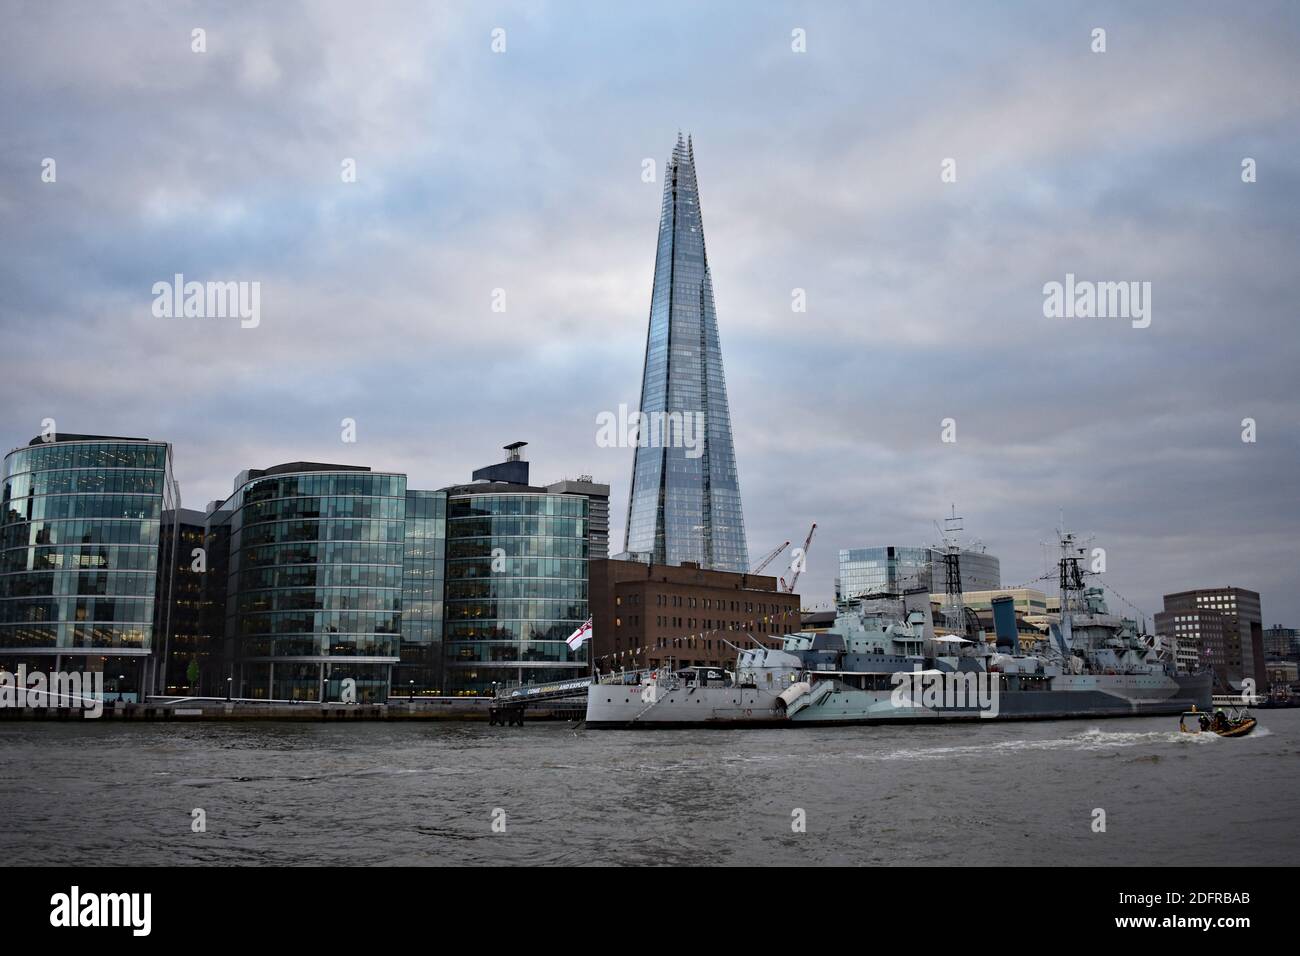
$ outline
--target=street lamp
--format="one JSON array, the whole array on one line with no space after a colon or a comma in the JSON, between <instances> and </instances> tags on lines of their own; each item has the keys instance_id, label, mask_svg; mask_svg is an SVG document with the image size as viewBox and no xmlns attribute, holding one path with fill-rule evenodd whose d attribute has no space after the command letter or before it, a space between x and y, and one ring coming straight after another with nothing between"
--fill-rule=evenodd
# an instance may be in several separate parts
<instances>
[{"instance_id":1,"label":"street lamp","mask_svg":"<svg viewBox=\"0 0 1300 956\"><path fill-rule=\"evenodd\" d=\"M414 680L410 680L409 683L410 687L409 696L410 702L414 703L413 702L414 688Z\"/></svg>"},{"instance_id":2,"label":"street lamp","mask_svg":"<svg viewBox=\"0 0 1300 956\"><path fill-rule=\"evenodd\" d=\"M122 682L124 679L125 675L119 674L117 682L118 684L118 694L119 692L118 702L124 702L122 691Z\"/></svg>"},{"instance_id":3,"label":"street lamp","mask_svg":"<svg viewBox=\"0 0 1300 956\"><path fill-rule=\"evenodd\" d=\"M233 677L227 677L227 702L232 702L232 689Z\"/></svg>"}]
</instances>

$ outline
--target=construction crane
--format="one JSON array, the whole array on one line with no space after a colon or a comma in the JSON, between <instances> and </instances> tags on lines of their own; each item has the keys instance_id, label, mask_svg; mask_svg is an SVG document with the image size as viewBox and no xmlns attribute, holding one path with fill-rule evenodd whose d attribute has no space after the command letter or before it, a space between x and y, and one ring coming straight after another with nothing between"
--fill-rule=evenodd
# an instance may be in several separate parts
<instances>
[{"instance_id":1,"label":"construction crane","mask_svg":"<svg viewBox=\"0 0 1300 956\"><path fill-rule=\"evenodd\" d=\"M790 542L788 540L781 545L770 552L754 567L750 573L757 574L761 572L777 557L789 546Z\"/></svg>"},{"instance_id":2,"label":"construction crane","mask_svg":"<svg viewBox=\"0 0 1300 956\"><path fill-rule=\"evenodd\" d=\"M792 564L793 573L788 586L783 577L779 580L781 589L784 593L793 593L800 575L806 565L807 554L817 526L815 521L811 527L798 556Z\"/></svg>"}]
</instances>

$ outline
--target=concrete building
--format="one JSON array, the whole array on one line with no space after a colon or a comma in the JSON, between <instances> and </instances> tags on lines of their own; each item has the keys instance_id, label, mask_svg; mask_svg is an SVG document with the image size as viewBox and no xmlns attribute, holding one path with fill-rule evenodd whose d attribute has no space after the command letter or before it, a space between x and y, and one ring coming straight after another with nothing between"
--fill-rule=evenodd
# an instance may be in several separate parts
<instances>
[{"instance_id":1,"label":"concrete building","mask_svg":"<svg viewBox=\"0 0 1300 956\"><path fill-rule=\"evenodd\" d=\"M1293 661L1281 660L1273 660L1266 663L1267 684L1264 689L1272 694L1284 697L1293 696L1300 678L1300 665Z\"/></svg>"},{"instance_id":2,"label":"concrete building","mask_svg":"<svg viewBox=\"0 0 1300 956\"><path fill-rule=\"evenodd\" d=\"M1204 662L1225 660L1228 656L1223 615L1216 611L1185 609L1181 611L1159 611L1154 616L1154 626L1156 634L1163 646L1173 650L1178 671L1183 674L1198 673Z\"/></svg>"},{"instance_id":3,"label":"concrete building","mask_svg":"<svg viewBox=\"0 0 1300 956\"><path fill-rule=\"evenodd\" d=\"M1173 634L1193 634L1198 636L1200 666L1214 669L1217 679L1236 686L1245 678L1254 680L1257 688L1265 688L1267 680L1259 592L1234 587L1222 587L1190 590L1165 595L1163 601L1166 618L1157 620L1157 628L1174 626ZM1221 638L1214 635L1215 627L1221 627Z\"/></svg>"},{"instance_id":4,"label":"concrete building","mask_svg":"<svg viewBox=\"0 0 1300 956\"><path fill-rule=\"evenodd\" d=\"M993 598L1005 595L1012 597L1016 611L1026 615L1039 616L1049 614L1049 599L1045 593L1039 590L1030 588L995 589L963 591L963 602L965 606L978 611L991 610ZM942 605L946 597L943 593L932 593L930 597L932 602L937 602ZM1059 614L1059 598L1056 605Z\"/></svg>"},{"instance_id":5,"label":"concrete building","mask_svg":"<svg viewBox=\"0 0 1300 956\"><path fill-rule=\"evenodd\" d=\"M670 661L676 666L729 666L735 662L736 646L753 646L754 641L775 647L780 637L801 629L799 596L779 591L776 577L703 569L689 563L672 566L620 560L596 560L591 567L594 666L601 671L662 666Z\"/></svg>"}]
</instances>

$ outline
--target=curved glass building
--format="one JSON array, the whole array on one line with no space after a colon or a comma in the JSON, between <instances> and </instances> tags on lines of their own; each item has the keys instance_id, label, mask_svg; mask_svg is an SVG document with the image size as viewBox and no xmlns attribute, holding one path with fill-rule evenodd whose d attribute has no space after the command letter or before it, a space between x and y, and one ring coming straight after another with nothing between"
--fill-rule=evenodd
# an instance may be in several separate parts
<instances>
[{"instance_id":1,"label":"curved glass building","mask_svg":"<svg viewBox=\"0 0 1300 956\"><path fill-rule=\"evenodd\" d=\"M587 645L571 652L565 639L589 618L588 577L590 499L582 494L552 493L545 489L505 481L447 488L445 616L445 656L448 684L455 693L482 693L498 683L551 680L582 675L588 670Z\"/></svg>"},{"instance_id":2,"label":"curved glass building","mask_svg":"<svg viewBox=\"0 0 1300 956\"><path fill-rule=\"evenodd\" d=\"M81 435L56 435L10 452L5 458L0 527L0 667L13 671L19 664L44 672L103 672L105 691L131 702L152 691L155 678L153 652L160 647L172 575L158 573L162 514L177 507L179 495L172 477L171 446L144 439Z\"/></svg>"},{"instance_id":3,"label":"curved glass building","mask_svg":"<svg viewBox=\"0 0 1300 956\"><path fill-rule=\"evenodd\" d=\"M406 476L349 466L297 462L241 474L234 494L221 508L228 533L226 632L239 671L231 676L235 696L280 700L342 701L345 680L355 681L356 702L386 701L391 669L400 659Z\"/></svg>"}]
</instances>

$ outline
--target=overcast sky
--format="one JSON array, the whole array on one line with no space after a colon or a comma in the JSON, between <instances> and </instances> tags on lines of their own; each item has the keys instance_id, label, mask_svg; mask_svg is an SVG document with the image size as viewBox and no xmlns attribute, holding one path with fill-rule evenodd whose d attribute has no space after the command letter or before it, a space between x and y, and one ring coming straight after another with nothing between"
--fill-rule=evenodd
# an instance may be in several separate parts
<instances>
[{"instance_id":1,"label":"overcast sky","mask_svg":"<svg viewBox=\"0 0 1300 956\"><path fill-rule=\"evenodd\" d=\"M238 470L307 458L409 472L412 487L443 487L500 458L500 445L526 439L536 482L587 473L612 484L612 545L621 547L633 450L596 447L596 414L638 401L662 184L642 181L645 158L661 173L679 129L693 134L749 542L754 557L819 525L801 590L808 605L830 599L839 548L936 543L935 523L955 504L968 532L1000 557L1006 586L1042 575L1059 518L1107 552L1106 583L1149 615L1169 590L1232 584L1261 591L1265 624L1300 626L1300 334L1300 8L1293 3L935 4L280 3L6 3L0 33L0 406L6 448L25 443L52 417L60 430L169 439L187 507L227 496ZM1151 282L1151 321L1045 318L1043 285L1070 274L1090 280ZM261 322L154 317L152 286L178 273L191 280L260 282ZM357 443L341 442L342 418L357 420ZM806 289L807 312L791 311L794 288ZM1244 158L1256 160L1257 182L1242 182ZM956 442L941 441L943 419L955 419ZM1257 441L1242 442L1244 418L1256 420ZM505 289L506 312L492 312L493 289ZM940 181L946 158L956 160L956 182ZM342 182L343 160L356 160L356 182ZM193 29L206 30L206 52L193 52ZM805 30L807 52L792 51L793 30ZM42 182L43 159L55 159L55 182ZM1097 27L1106 29L1106 52L1092 52Z\"/></svg>"}]
</instances>

